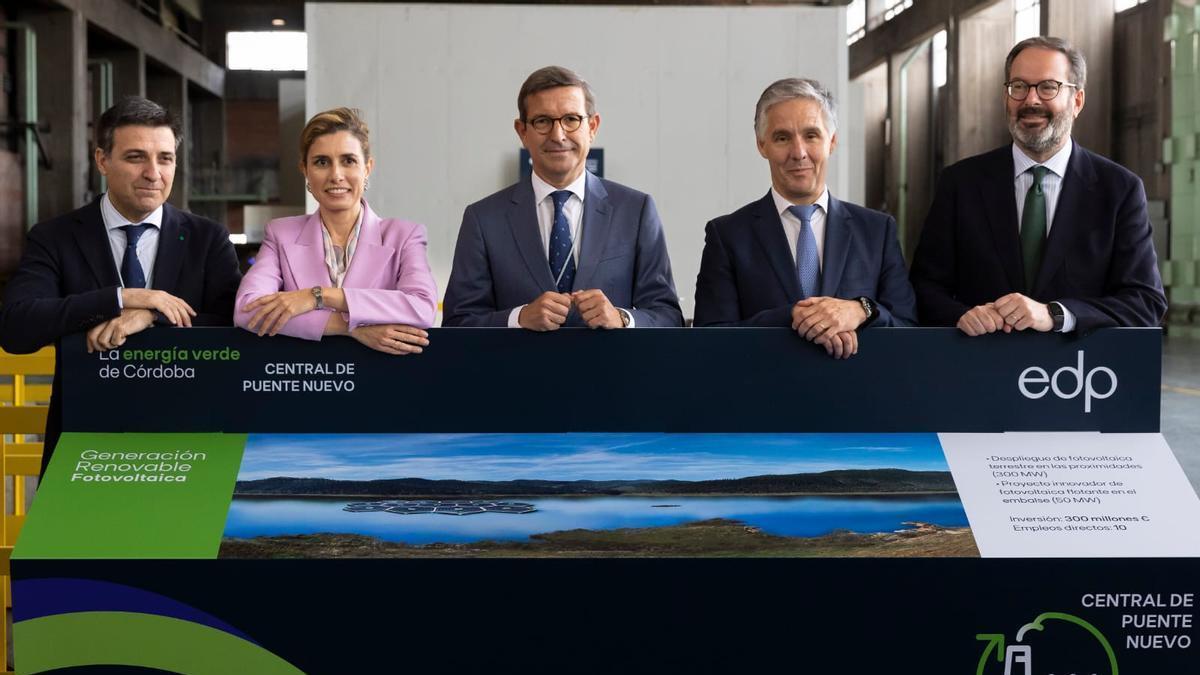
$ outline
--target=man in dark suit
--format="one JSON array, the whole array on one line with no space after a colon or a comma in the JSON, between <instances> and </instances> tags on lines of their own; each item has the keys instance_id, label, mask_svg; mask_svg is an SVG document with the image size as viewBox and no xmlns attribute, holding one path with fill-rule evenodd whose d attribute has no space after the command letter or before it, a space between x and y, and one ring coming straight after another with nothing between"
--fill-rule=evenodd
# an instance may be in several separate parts
<instances>
[{"instance_id":1,"label":"man in dark suit","mask_svg":"<svg viewBox=\"0 0 1200 675\"><path fill-rule=\"evenodd\" d=\"M1012 145L964 160L944 170L914 257L911 275L923 324L957 327L968 335L1027 330L1083 333L1106 326L1159 326L1167 305L1158 269L1142 181L1126 169L1073 143L1070 132L1085 100L1086 64L1082 54L1062 39L1038 36L1021 42L1010 51L1006 63L1005 101Z\"/></svg>"},{"instance_id":2,"label":"man in dark suit","mask_svg":"<svg viewBox=\"0 0 1200 675\"><path fill-rule=\"evenodd\" d=\"M539 332L564 326L611 328L683 325L662 228L651 196L590 174L585 167L587 153L601 123L589 84L567 68L550 66L531 73L519 91L516 133L532 156L532 176L466 207L444 302L444 326L520 327Z\"/></svg>"},{"instance_id":3,"label":"man in dark suit","mask_svg":"<svg viewBox=\"0 0 1200 675\"><path fill-rule=\"evenodd\" d=\"M857 352L857 329L864 326L905 326L915 322L914 301L898 242L896 222L890 216L832 198L826 186L827 162L837 144L835 103L830 92L814 80L791 78L774 82L761 95L756 108L755 128L758 150L771 166L772 188L764 198L709 222L697 285L694 325L699 326L789 326L837 358L847 358Z\"/></svg>"},{"instance_id":4,"label":"man in dark suit","mask_svg":"<svg viewBox=\"0 0 1200 675\"><path fill-rule=\"evenodd\" d=\"M95 160L109 187L107 194L76 211L41 223L29 231L20 265L6 286L0 314L0 347L12 353L29 353L71 334L86 331L88 351L113 349L123 344L128 336L157 325L229 325L240 276L237 259L224 226L176 209L165 203L172 187L179 136L179 124L156 102L130 96L106 111L98 121ZM61 369L56 370L45 443L43 473L61 431Z\"/></svg>"}]
</instances>

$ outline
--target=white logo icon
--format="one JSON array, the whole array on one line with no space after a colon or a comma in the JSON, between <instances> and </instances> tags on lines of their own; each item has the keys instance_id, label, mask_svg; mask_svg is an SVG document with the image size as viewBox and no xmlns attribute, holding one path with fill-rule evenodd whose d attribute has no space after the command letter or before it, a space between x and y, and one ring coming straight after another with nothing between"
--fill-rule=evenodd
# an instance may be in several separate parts
<instances>
[{"instance_id":1,"label":"white logo icon","mask_svg":"<svg viewBox=\"0 0 1200 675\"><path fill-rule=\"evenodd\" d=\"M1077 367L1065 366L1056 370L1051 374L1041 367L1030 367L1023 370L1018 379L1018 388L1025 397L1031 399L1040 399L1051 391L1060 399L1068 400L1084 394L1084 413L1091 413L1093 399L1108 399L1118 388L1118 378L1113 370L1103 366L1085 370L1084 364L1085 358L1083 349L1077 352ZM1108 386L1106 391L1099 391L1095 385L1104 383L1106 378ZM1062 384L1070 384L1073 380L1074 388L1069 390L1063 389ZM1097 374L1107 376L1097 381Z\"/></svg>"}]
</instances>

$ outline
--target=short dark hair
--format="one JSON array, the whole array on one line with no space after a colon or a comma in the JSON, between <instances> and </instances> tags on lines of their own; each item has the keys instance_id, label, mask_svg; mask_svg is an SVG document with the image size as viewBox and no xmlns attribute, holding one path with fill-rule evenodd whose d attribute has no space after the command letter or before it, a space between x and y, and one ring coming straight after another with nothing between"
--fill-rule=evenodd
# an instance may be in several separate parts
<instances>
[{"instance_id":1,"label":"short dark hair","mask_svg":"<svg viewBox=\"0 0 1200 675\"><path fill-rule=\"evenodd\" d=\"M1009 82L1012 64L1019 53L1029 48L1038 48L1060 52L1066 56L1070 65L1071 76L1073 80L1072 84L1076 84L1079 90L1083 90L1086 85L1087 71L1086 60L1082 53L1069 42L1062 38L1043 36L1036 36L1017 43L1010 51L1005 62L1005 82Z\"/></svg>"},{"instance_id":2,"label":"short dark hair","mask_svg":"<svg viewBox=\"0 0 1200 675\"><path fill-rule=\"evenodd\" d=\"M548 66L537 70L530 74L522 85L518 95L518 104L519 118L522 122L526 122L526 100L528 96L549 89L560 87L579 87L583 92L585 100L586 114L590 116L595 114L595 104L593 91L588 83L576 73L564 67L556 66Z\"/></svg>"},{"instance_id":3,"label":"short dark hair","mask_svg":"<svg viewBox=\"0 0 1200 675\"><path fill-rule=\"evenodd\" d=\"M155 102L140 96L128 96L123 98L107 110L100 116L96 130L97 145L105 155L109 155L113 147L115 129L126 126L169 127L175 138L177 150L182 140L180 121L162 106Z\"/></svg>"}]
</instances>

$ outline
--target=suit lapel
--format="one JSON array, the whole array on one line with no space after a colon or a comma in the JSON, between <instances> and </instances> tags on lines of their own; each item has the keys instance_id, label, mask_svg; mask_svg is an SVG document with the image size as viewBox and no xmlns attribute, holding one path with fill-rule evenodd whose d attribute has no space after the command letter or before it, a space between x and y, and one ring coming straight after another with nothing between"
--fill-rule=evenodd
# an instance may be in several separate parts
<instances>
[{"instance_id":1,"label":"suit lapel","mask_svg":"<svg viewBox=\"0 0 1200 675\"><path fill-rule=\"evenodd\" d=\"M771 192L769 192L759 203L752 227L770 265L789 299L796 299L800 297L800 292L795 265L784 229Z\"/></svg>"},{"instance_id":2,"label":"suit lapel","mask_svg":"<svg viewBox=\"0 0 1200 675\"><path fill-rule=\"evenodd\" d=\"M343 287L354 288L373 288L376 275L380 274L395 253L395 249L382 245L382 222L364 200L362 221L354 254L343 282Z\"/></svg>"},{"instance_id":3,"label":"suit lapel","mask_svg":"<svg viewBox=\"0 0 1200 675\"><path fill-rule=\"evenodd\" d=\"M181 224L182 219L178 211L168 204L164 204L163 213L153 274L153 288L175 294L179 276L184 261L187 244L186 239L190 233Z\"/></svg>"},{"instance_id":4,"label":"suit lapel","mask_svg":"<svg viewBox=\"0 0 1200 675\"><path fill-rule=\"evenodd\" d=\"M1056 205L1054 219L1051 224L1041 267L1037 274L1033 289L1029 289L1032 297L1039 298L1041 289L1051 280L1065 259L1071 242L1076 240L1075 234L1078 228L1084 227L1088 219L1081 215L1089 202L1097 180L1093 165L1083 149L1075 144L1072 149Z\"/></svg>"},{"instance_id":5,"label":"suit lapel","mask_svg":"<svg viewBox=\"0 0 1200 675\"><path fill-rule=\"evenodd\" d=\"M531 179L521 180L514 188L511 205L507 214L507 219L517 247L526 265L536 284L543 292L557 289L549 268L548 256L543 245L538 224Z\"/></svg>"},{"instance_id":6,"label":"suit lapel","mask_svg":"<svg viewBox=\"0 0 1200 675\"><path fill-rule=\"evenodd\" d=\"M73 232L81 253L91 270L99 288L120 285L120 280L109 239L100 210L100 202L99 198L81 211Z\"/></svg>"},{"instance_id":7,"label":"suit lapel","mask_svg":"<svg viewBox=\"0 0 1200 675\"><path fill-rule=\"evenodd\" d=\"M1019 228L1013 184L1013 163L1010 145L996 152L992 165L985 170L984 175L991 177L979 181L983 209L986 215L995 248L1010 287L1014 289L1024 289L1024 274L1019 235ZM994 176L1002 176L997 181Z\"/></svg>"},{"instance_id":8,"label":"suit lapel","mask_svg":"<svg viewBox=\"0 0 1200 675\"><path fill-rule=\"evenodd\" d=\"M318 210L310 215L293 241L285 241L281 243L282 249L296 289L310 288L316 286L328 286L331 282L325 263L324 248L321 230L322 226Z\"/></svg>"},{"instance_id":9,"label":"suit lapel","mask_svg":"<svg viewBox=\"0 0 1200 675\"><path fill-rule=\"evenodd\" d=\"M820 294L824 296L837 296L849 251L852 247L853 237L850 215L841 202L829 196L829 210L825 225Z\"/></svg>"},{"instance_id":10,"label":"suit lapel","mask_svg":"<svg viewBox=\"0 0 1200 675\"><path fill-rule=\"evenodd\" d=\"M608 199L607 191L599 179L588 172L586 179L586 195L581 225L583 239L581 243L579 266L574 285L574 289L587 289L592 287L591 282L613 232L611 224L612 214L612 207Z\"/></svg>"}]
</instances>

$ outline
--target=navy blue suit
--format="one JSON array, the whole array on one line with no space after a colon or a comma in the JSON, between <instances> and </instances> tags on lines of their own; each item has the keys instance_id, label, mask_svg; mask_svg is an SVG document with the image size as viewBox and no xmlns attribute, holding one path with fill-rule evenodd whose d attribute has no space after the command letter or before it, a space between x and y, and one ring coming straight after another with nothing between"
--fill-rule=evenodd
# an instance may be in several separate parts
<instances>
[{"instance_id":1,"label":"navy blue suit","mask_svg":"<svg viewBox=\"0 0 1200 675\"><path fill-rule=\"evenodd\" d=\"M694 326L791 326L792 307L801 297L795 263L771 192L762 199L707 223L705 244L697 284ZM864 296L874 301L879 313L871 326L906 326L915 323L914 298L898 243L896 223L891 216L829 197L819 295L847 299Z\"/></svg>"},{"instance_id":2,"label":"navy blue suit","mask_svg":"<svg viewBox=\"0 0 1200 675\"><path fill-rule=\"evenodd\" d=\"M0 348L12 353L28 353L54 343L68 334L83 332L120 314L117 293L121 282L97 199L76 211L38 224L28 233L20 265L6 286L0 314ZM234 297L241 278L237 258L224 226L165 204L153 276L153 287L185 300L197 313L192 325L231 325ZM61 393L61 358L56 370L47 425L43 470L48 463L62 428ZM170 324L160 315L155 323Z\"/></svg>"},{"instance_id":3,"label":"navy blue suit","mask_svg":"<svg viewBox=\"0 0 1200 675\"><path fill-rule=\"evenodd\" d=\"M1043 253L1043 260L1032 289L1026 288L1014 189L1012 145L957 162L943 171L915 253L911 275L923 324L935 326L954 326L965 311L1016 291L1043 303L1058 301L1076 316L1076 330L1082 333L1108 326L1159 326L1167 306L1158 268L1142 181L1128 169L1074 144Z\"/></svg>"},{"instance_id":4,"label":"navy blue suit","mask_svg":"<svg viewBox=\"0 0 1200 675\"><path fill-rule=\"evenodd\" d=\"M538 224L532 182L528 178L466 207L457 242L452 270L444 301L443 326L506 327L511 310L556 289ZM682 315L674 285L662 227L651 196L588 174L581 226L582 239L574 285L574 290L601 289L614 306L630 310L637 327L681 327ZM577 311L572 309L565 326L585 326Z\"/></svg>"}]
</instances>

